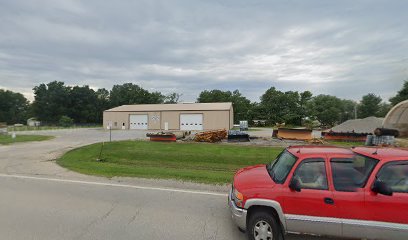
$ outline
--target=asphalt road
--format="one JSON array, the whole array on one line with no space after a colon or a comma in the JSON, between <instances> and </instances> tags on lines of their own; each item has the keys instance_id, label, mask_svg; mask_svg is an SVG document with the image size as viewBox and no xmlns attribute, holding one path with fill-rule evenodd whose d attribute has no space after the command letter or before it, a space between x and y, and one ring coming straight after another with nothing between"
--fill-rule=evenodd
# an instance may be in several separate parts
<instances>
[{"instance_id":1,"label":"asphalt road","mask_svg":"<svg viewBox=\"0 0 408 240\"><path fill-rule=\"evenodd\" d=\"M138 239L244 239L243 235L232 225L226 205L226 197L219 195L208 195L133 188L46 181L29 179L21 179L2 177L0 181L1 196L0 201L0 239L43 239Z\"/></svg>"},{"instance_id":2,"label":"asphalt road","mask_svg":"<svg viewBox=\"0 0 408 240\"><path fill-rule=\"evenodd\" d=\"M170 239L229 239L240 240L246 239L244 234L240 232L232 222L227 205L226 186L216 186L178 182L170 180L151 180L132 178L119 178L109 179L78 174L59 167L53 160L64 152L76 147L109 139L109 133L101 130L87 129L74 130L41 131L36 134L57 136L53 140L41 142L22 143L0 147L0 239L25 239L54 239ZM128 131L113 131L113 140L144 138L145 132ZM319 240L324 238L290 235L287 240L304 239Z\"/></svg>"},{"instance_id":3,"label":"asphalt road","mask_svg":"<svg viewBox=\"0 0 408 240\"><path fill-rule=\"evenodd\" d=\"M102 183L64 180L56 180L39 177L16 177L8 175L0 175L0 239L26 240L31 239L47 240L64 239L174 239L182 240L201 239L229 239L240 240L246 239L244 234L239 231L232 222L227 205L226 195L217 193L170 190L153 188L138 188L131 185L106 185ZM292 235L287 239L320 239L315 237Z\"/></svg>"}]
</instances>

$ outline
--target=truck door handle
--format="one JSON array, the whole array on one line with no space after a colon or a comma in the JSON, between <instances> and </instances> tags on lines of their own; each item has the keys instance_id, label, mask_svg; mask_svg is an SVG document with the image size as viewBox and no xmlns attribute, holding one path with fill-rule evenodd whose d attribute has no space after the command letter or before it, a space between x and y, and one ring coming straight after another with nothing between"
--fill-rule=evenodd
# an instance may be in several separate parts
<instances>
[{"instance_id":1,"label":"truck door handle","mask_svg":"<svg viewBox=\"0 0 408 240\"><path fill-rule=\"evenodd\" d=\"M324 202L327 204L333 205L334 204L334 200L331 198L326 197L325 199L324 197Z\"/></svg>"}]
</instances>

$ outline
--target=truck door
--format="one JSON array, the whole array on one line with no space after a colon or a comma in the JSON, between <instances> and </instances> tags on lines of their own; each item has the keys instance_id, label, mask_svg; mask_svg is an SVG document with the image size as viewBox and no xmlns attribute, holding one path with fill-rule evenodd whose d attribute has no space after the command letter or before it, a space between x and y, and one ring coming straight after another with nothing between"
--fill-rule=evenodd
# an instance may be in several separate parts
<instances>
[{"instance_id":1,"label":"truck door","mask_svg":"<svg viewBox=\"0 0 408 240\"><path fill-rule=\"evenodd\" d=\"M338 209L338 218L341 220L343 228L343 236L353 238L366 238L367 234L367 229L362 225L353 224L361 220L369 220L370 217L364 205L364 199L366 183L378 161L374 159L365 157L360 155L355 156L337 156L330 159L330 166L334 191L333 191L335 203Z\"/></svg>"},{"instance_id":2,"label":"truck door","mask_svg":"<svg viewBox=\"0 0 408 240\"><path fill-rule=\"evenodd\" d=\"M327 172L327 165L324 157L314 157L302 160L297 166L291 177L289 177L283 190L283 208L286 218L287 230L292 232L307 233L336 236L341 236L341 222L336 220L337 210L333 197L333 193L329 186ZM289 183L295 178L300 184L300 193L289 188Z\"/></svg>"},{"instance_id":3,"label":"truck door","mask_svg":"<svg viewBox=\"0 0 408 240\"><path fill-rule=\"evenodd\" d=\"M367 224L368 234L369 232L368 238L390 239L407 239L408 233L408 161L393 161L383 165L373 179L371 179L370 188L367 190L365 198L365 205L371 221ZM388 196L370 191L376 179L386 184L392 191L392 196Z\"/></svg>"}]
</instances>

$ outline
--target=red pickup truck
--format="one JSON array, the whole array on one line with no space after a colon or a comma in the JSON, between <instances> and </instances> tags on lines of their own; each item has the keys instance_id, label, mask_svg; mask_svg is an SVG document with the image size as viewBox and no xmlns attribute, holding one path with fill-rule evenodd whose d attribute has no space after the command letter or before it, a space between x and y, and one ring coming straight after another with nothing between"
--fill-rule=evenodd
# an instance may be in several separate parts
<instances>
[{"instance_id":1,"label":"red pickup truck","mask_svg":"<svg viewBox=\"0 0 408 240\"><path fill-rule=\"evenodd\" d=\"M291 232L350 238L383 239L408 239L408 150L392 148L382 148L360 147L349 149L336 147L314 146L295 146L285 149L271 164L252 166L239 170L234 177L233 184L228 200L233 219L241 230L246 231L249 239L263 240L284 239L286 233Z\"/></svg>"}]
</instances>

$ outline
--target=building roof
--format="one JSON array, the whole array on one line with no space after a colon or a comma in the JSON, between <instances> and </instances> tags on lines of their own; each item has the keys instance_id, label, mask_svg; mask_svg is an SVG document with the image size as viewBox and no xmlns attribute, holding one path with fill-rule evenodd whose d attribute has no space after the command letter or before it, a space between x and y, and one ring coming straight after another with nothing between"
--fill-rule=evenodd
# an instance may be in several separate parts
<instances>
[{"instance_id":1,"label":"building roof","mask_svg":"<svg viewBox=\"0 0 408 240\"><path fill-rule=\"evenodd\" d=\"M383 125L385 128L389 128L396 129L400 132L400 137L404 137L408 136L408 100L406 100L399 103L392 108L388 113L384 120Z\"/></svg>"},{"instance_id":2,"label":"building roof","mask_svg":"<svg viewBox=\"0 0 408 240\"><path fill-rule=\"evenodd\" d=\"M382 127L383 122L383 118L371 117L366 117L368 118L360 119L355 119L349 120L330 129L328 131L338 132L342 132L344 133L348 132L363 133L373 133L373 131L377 128Z\"/></svg>"},{"instance_id":3,"label":"building roof","mask_svg":"<svg viewBox=\"0 0 408 240\"><path fill-rule=\"evenodd\" d=\"M146 104L124 105L107 110L104 112L135 112L168 111L200 111L223 110L230 110L232 106L232 102L224 102L220 103L190 103L168 104Z\"/></svg>"},{"instance_id":4,"label":"building roof","mask_svg":"<svg viewBox=\"0 0 408 240\"><path fill-rule=\"evenodd\" d=\"M408 118L408 100L404 100L406 101L403 101L394 106L388 113L384 120L384 125L391 124L401 123L406 123Z\"/></svg>"}]
</instances>

